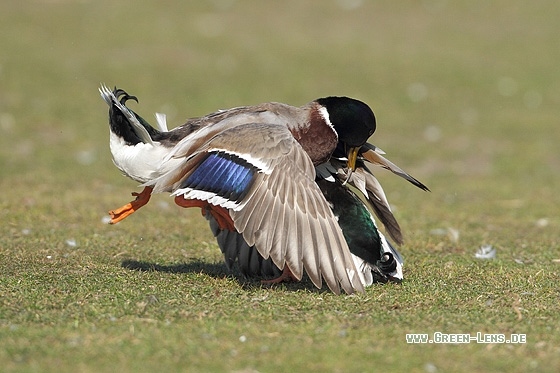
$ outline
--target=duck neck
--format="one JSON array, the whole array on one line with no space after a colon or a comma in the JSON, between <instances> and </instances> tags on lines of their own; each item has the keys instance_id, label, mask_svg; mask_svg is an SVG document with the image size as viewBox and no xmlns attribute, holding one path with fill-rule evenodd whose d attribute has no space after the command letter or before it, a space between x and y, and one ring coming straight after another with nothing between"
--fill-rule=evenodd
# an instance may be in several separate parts
<instances>
[{"instance_id":1,"label":"duck neck","mask_svg":"<svg viewBox=\"0 0 560 373\"><path fill-rule=\"evenodd\" d=\"M312 160L314 165L318 165L327 161L336 147L338 142L338 137L328 118L328 115L322 106L313 101L308 108L308 115L303 125L294 126L288 127L294 137L303 148Z\"/></svg>"}]
</instances>

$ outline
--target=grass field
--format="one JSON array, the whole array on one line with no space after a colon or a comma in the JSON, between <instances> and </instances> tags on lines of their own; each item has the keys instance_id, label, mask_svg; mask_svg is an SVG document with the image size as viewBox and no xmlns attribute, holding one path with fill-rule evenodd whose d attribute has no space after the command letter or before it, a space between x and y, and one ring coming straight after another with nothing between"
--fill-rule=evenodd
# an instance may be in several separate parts
<instances>
[{"instance_id":1,"label":"grass field","mask_svg":"<svg viewBox=\"0 0 560 373\"><path fill-rule=\"evenodd\" d=\"M437 372L463 371L560 372L559 302L560 298L560 78L560 4L554 1L357 1L141 1L0 1L0 372L206 371ZM168 196L159 196L135 215L114 227L104 223L107 211L128 202L137 184L121 176L112 164L108 147L107 107L96 92L101 82L120 87L139 97L140 104L131 106L148 120L156 110L167 113L170 125L223 108L275 100L297 105L328 95L349 95L369 103L377 114L378 128L371 141L387 152L389 158L428 185L433 192L427 194L386 172L377 173L404 231L405 280L401 285L373 286L364 295L338 296L305 283L265 287L228 271L201 212L177 208ZM406 333L439 333L526 334L526 343L407 344ZM482 245L491 245L498 251L494 260L480 260L473 256Z\"/></svg>"}]
</instances>

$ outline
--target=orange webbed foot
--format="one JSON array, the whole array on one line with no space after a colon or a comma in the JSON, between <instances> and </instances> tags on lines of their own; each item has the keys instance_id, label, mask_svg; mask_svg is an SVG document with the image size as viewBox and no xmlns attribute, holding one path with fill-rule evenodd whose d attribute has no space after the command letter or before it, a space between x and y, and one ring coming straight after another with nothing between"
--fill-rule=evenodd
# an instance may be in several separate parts
<instances>
[{"instance_id":1,"label":"orange webbed foot","mask_svg":"<svg viewBox=\"0 0 560 373\"><path fill-rule=\"evenodd\" d=\"M125 205L117 209L109 211L111 218L110 224L115 224L119 222L124 219L149 202L153 188L154 187L146 186L141 193L134 192L130 193L137 198L136 199Z\"/></svg>"},{"instance_id":2,"label":"orange webbed foot","mask_svg":"<svg viewBox=\"0 0 560 373\"><path fill-rule=\"evenodd\" d=\"M278 277L274 279L270 280L261 280L261 283L269 285L270 284L277 284L283 282L296 282L300 281L292 272L287 265L285 265L283 271L283 273Z\"/></svg>"},{"instance_id":3,"label":"orange webbed foot","mask_svg":"<svg viewBox=\"0 0 560 373\"><path fill-rule=\"evenodd\" d=\"M226 230L235 231L234 223L229 214L228 210L222 207L210 204L206 201L194 199L186 199L181 195L175 197L175 203L180 206L185 208L194 207L200 207L202 210L202 214L205 215L207 211L212 215L217 222L221 230Z\"/></svg>"}]
</instances>

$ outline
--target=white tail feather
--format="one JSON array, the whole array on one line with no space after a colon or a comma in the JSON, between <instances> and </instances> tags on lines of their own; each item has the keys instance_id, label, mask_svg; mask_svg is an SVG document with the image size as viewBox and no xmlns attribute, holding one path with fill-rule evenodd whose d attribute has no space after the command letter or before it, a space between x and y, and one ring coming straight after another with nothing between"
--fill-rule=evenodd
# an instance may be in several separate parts
<instances>
[{"instance_id":1,"label":"white tail feather","mask_svg":"<svg viewBox=\"0 0 560 373\"><path fill-rule=\"evenodd\" d=\"M158 127L161 132L167 132L169 131L167 125L166 118L166 114L160 113L155 113L155 115Z\"/></svg>"}]
</instances>

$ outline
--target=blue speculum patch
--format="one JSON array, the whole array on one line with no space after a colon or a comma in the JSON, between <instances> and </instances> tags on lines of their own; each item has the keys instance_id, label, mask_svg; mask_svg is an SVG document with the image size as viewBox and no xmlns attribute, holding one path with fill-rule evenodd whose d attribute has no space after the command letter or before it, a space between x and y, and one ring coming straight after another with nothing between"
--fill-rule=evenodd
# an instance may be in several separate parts
<instances>
[{"instance_id":1,"label":"blue speculum patch","mask_svg":"<svg viewBox=\"0 0 560 373\"><path fill-rule=\"evenodd\" d=\"M242 200L250 189L257 168L245 160L235 155L223 152L214 152L208 154L205 158L188 178L183 182L182 186L214 193L222 197L232 201L238 202Z\"/></svg>"}]
</instances>

